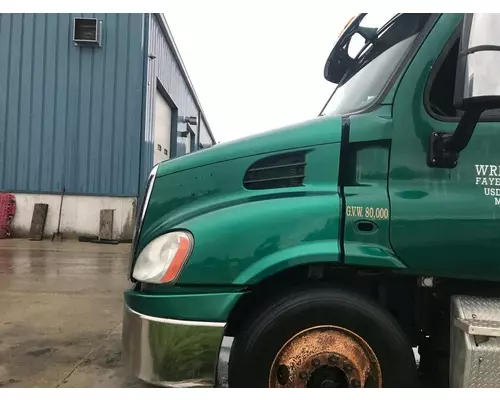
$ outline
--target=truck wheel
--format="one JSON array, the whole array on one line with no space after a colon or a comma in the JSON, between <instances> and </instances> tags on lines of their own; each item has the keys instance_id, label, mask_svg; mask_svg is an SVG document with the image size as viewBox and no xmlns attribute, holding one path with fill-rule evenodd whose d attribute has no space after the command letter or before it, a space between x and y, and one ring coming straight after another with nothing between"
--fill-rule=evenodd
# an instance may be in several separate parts
<instances>
[{"instance_id":1,"label":"truck wheel","mask_svg":"<svg viewBox=\"0 0 500 400\"><path fill-rule=\"evenodd\" d=\"M230 387L382 387L417 387L416 365L411 346L395 319L386 311L370 300L358 294L336 289L325 289L321 288L293 292L262 308L236 335L230 360L228 382Z\"/></svg>"}]
</instances>

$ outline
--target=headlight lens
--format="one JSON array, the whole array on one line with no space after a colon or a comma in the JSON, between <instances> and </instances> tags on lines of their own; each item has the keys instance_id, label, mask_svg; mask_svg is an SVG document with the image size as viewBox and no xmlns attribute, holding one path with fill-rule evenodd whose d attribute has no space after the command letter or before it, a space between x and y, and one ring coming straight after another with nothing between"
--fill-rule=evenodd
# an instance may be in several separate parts
<instances>
[{"instance_id":1,"label":"headlight lens","mask_svg":"<svg viewBox=\"0 0 500 400\"><path fill-rule=\"evenodd\" d=\"M169 283L174 281L180 273L191 252L193 244L193 239L190 233L182 231L171 232L154 239L143 249L137 258L133 272L133 277L138 281L152 283Z\"/></svg>"}]
</instances>

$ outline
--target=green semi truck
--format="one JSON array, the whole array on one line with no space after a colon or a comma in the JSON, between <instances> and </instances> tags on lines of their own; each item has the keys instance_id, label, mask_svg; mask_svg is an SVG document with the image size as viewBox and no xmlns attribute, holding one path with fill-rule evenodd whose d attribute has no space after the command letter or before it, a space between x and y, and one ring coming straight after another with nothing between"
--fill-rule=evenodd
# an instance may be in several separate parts
<instances>
[{"instance_id":1,"label":"green semi truck","mask_svg":"<svg viewBox=\"0 0 500 400\"><path fill-rule=\"evenodd\" d=\"M124 293L123 356L129 372L140 379L161 386L270 387L500 387L500 14L397 14L375 27L367 23L370 14L360 14L351 20L340 35L325 64L324 77L338 86L319 117L308 121L210 148L156 165L149 176L138 212L130 268L131 287ZM360 51L353 51L351 45L361 35ZM418 349L418 363L413 349Z\"/></svg>"}]
</instances>

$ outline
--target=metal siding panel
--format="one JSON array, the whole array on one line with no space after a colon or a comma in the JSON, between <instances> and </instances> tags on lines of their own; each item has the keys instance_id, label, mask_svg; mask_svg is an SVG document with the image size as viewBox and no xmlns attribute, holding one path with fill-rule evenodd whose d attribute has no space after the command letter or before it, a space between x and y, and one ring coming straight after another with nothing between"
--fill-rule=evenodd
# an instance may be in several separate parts
<instances>
[{"instance_id":1,"label":"metal siding panel","mask_svg":"<svg viewBox=\"0 0 500 400\"><path fill-rule=\"evenodd\" d=\"M57 49L58 57L56 63L56 92L54 116L55 120L54 142L54 146L47 154L52 160L52 180L51 184L43 188L43 190L60 192L64 184L67 166L65 157L66 147L69 89L69 84L70 52L72 48L71 44L68 40L71 31L72 19L69 14L58 14L58 37L53 39L57 42Z\"/></svg>"},{"instance_id":2,"label":"metal siding panel","mask_svg":"<svg viewBox=\"0 0 500 400\"><path fill-rule=\"evenodd\" d=\"M31 141L30 135L32 119L31 119L32 95L33 68L34 36L34 14L25 14L23 24L22 50L21 57L21 76L20 85L19 120L19 137L17 149L17 184L24 187L28 188L29 162L29 148Z\"/></svg>"},{"instance_id":3,"label":"metal siding panel","mask_svg":"<svg viewBox=\"0 0 500 400\"><path fill-rule=\"evenodd\" d=\"M115 119L115 130L112 144L114 157L113 167L115 171L114 178L112 184L112 188L114 192L121 191L123 186L124 156L124 151L123 147L124 143L123 137L126 127L125 123L126 109L126 86L121 84L127 80L128 68L127 62L128 56L128 14L118 14L117 20L117 29L118 35L116 44L117 54L117 65L122 66L117 69L115 76L115 93L114 116L122 116Z\"/></svg>"},{"instance_id":4,"label":"metal siding panel","mask_svg":"<svg viewBox=\"0 0 500 400\"><path fill-rule=\"evenodd\" d=\"M55 133L56 107L57 83L57 72L58 48L57 44L58 30L58 18L57 14L48 14L46 22L45 59L45 79L43 99L43 108L42 113L43 117L42 134L42 139L40 148L41 154L39 173L39 190L46 185L41 182L45 181L47 186L53 185L53 169L54 157L47 157L46 154L51 154L52 150L56 144L54 141Z\"/></svg>"},{"instance_id":5,"label":"metal siding panel","mask_svg":"<svg viewBox=\"0 0 500 400\"><path fill-rule=\"evenodd\" d=\"M131 55L143 54L143 29L144 19L142 14L129 14L129 34L128 38L129 64L126 80L128 82L126 96L127 99L125 112L126 118L126 130L124 154L124 192L137 192L139 175L140 161L141 136L142 118L141 113L137 114L137 110L142 110L143 64L147 54L142 57L135 57ZM129 177L134 179L126 179Z\"/></svg>"},{"instance_id":6,"label":"metal siding panel","mask_svg":"<svg viewBox=\"0 0 500 400\"><path fill-rule=\"evenodd\" d=\"M79 107L80 75L80 71L81 61L79 48L72 46L69 50L69 77L67 111L66 128L65 167L63 184L66 190L71 193L78 192L77 171L77 158L76 149L78 141L77 132L78 131L79 117L78 113ZM81 15L71 14L71 21L76 17Z\"/></svg>"},{"instance_id":7,"label":"metal siding panel","mask_svg":"<svg viewBox=\"0 0 500 400\"><path fill-rule=\"evenodd\" d=\"M156 80L158 79L173 102L174 107L173 111L177 108L179 116L198 116L199 111L192 97L187 84L185 81L180 68L169 46L163 31L155 15L150 15L149 20L149 53L157 57L148 61L148 73L147 104L145 128L144 145L142 153L142 159L141 182L144 182L153 165L154 102L156 87ZM175 153L175 157L185 154L185 144L183 138L178 137L173 140Z\"/></svg>"},{"instance_id":8,"label":"metal siding panel","mask_svg":"<svg viewBox=\"0 0 500 400\"><path fill-rule=\"evenodd\" d=\"M209 147L215 144L210 136L207 128L205 123L203 119L201 119L200 124L200 142L203 146L205 148Z\"/></svg>"},{"instance_id":9,"label":"metal siding panel","mask_svg":"<svg viewBox=\"0 0 500 400\"><path fill-rule=\"evenodd\" d=\"M116 15L108 15L106 22L106 45L104 75L103 117L102 140L101 147L102 171L110 171L113 169L112 160L112 150L114 127L114 101L116 97L115 90L115 75L116 56L117 24L117 16ZM108 173L103 173L100 184L100 191L104 192L111 187L111 177Z\"/></svg>"},{"instance_id":10,"label":"metal siding panel","mask_svg":"<svg viewBox=\"0 0 500 400\"><path fill-rule=\"evenodd\" d=\"M101 51L94 51L93 60L93 81L91 97L90 131L89 134L89 144L90 148L88 162L88 178L89 186L93 188L98 193L101 188L101 180L103 168L102 161L102 153L101 144L103 132L102 128L104 121L104 107L103 102L105 91L104 83L105 65L105 52ZM105 20L105 14L97 14L94 16L100 20Z\"/></svg>"},{"instance_id":11,"label":"metal siding panel","mask_svg":"<svg viewBox=\"0 0 500 400\"><path fill-rule=\"evenodd\" d=\"M0 191L46 192L57 193L65 186L68 193L117 195L134 196L138 191L141 131L141 109L143 57L143 14L102 14L94 16L103 21L102 48L75 47L72 41L73 16L91 17L95 14L0 14L0 48L5 56L0 59Z\"/></svg>"},{"instance_id":12,"label":"metal siding panel","mask_svg":"<svg viewBox=\"0 0 500 400\"><path fill-rule=\"evenodd\" d=\"M45 67L45 48L46 14L35 14L34 19L34 39L32 61L33 64L39 66L36 68L30 67L32 76L31 93L31 111L30 109L31 120L29 136L30 138L29 143L25 143L28 153L28 190L33 191L38 191L41 185L40 178L40 173L42 138L42 129L43 117L42 108L45 101L45 81L44 77Z\"/></svg>"},{"instance_id":13,"label":"metal siding panel","mask_svg":"<svg viewBox=\"0 0 500 400\"><path fill-rule=\"evenodd\" d=\"M78 120L77 124L74 153L77 160L72 160L75 164L75 169L76 181L79 185L73 189L78 192L84 192L89 188L94 187L94 182L89 180L88 169L90 154L93 149L90 149L90 134L91 102L92 92L95 88L94 75L94 70L95 66L94 59L95 52L101 50L91 47L86 48L82 46L74 49L79 51L80 65L78 100L78 107L77 112ZM89 18L96 17L92 14L83 14L82 17Z\"/></svg>"},{"instance_id":14,"label":"metal siding panel","mask_svg":"<svg viewBox=\"0 0 500 400\"><path fill-rule=\"evenodd\" d=\"M186 147L186 139L181 137L177 137L177 155L180 156L185 155L187 150Z\"/></svg>"},{"instance_id":15,"label":"metal siding panel","mask_svg":"<svg viewBox=\"0 0 500 400\"><path fill-rule=\"evenodd\" d=\"M93 63L94 49L81 49L80 75L79 106L77 112L78 117L76 145L75 149L75 153L77 157L77 161L76 170L78 186L76 189L79 193L85 191L87 187L93 186L93 182L88 181L88 165L90 157L89 141L90 135L90 119L91 97L91 92L94 87L92 83L94 63Z\"/></svg>"},{"instance_id":16,"label":"metal siding panel","mask_svg":"<svg viewBox=\"0 0 500 400\"><path fill-rule=\"evenodd\" d=\"M9 93L6 125L7 129L4 133L6 136L7 150L6 154L5 183L0 189L16 187L18 167L17 162L17 149L19 138L19 128L21 73L22 49L21 45L23 38L23 26L24 14L15 14L12 19L12 28L10 42L9 85Z\"/></svg>"},{"instance_id":17,"label":"metal siding panel","mask_svg":"<svg viewBox=\"0 0 500 400\"><path fill-rule=\"evenodd\" d=\"M3 55L0 59L0 131L4 131L4 135L0 137L0 182L4 182L7 164L6 163L8 146L7 145L7 120L9 104L9 91L10 87L9 82L9 70L11 58L10 39L11 23L12 19L10 14L0 14L0 47Z\"/></svg>"}]
</instances>

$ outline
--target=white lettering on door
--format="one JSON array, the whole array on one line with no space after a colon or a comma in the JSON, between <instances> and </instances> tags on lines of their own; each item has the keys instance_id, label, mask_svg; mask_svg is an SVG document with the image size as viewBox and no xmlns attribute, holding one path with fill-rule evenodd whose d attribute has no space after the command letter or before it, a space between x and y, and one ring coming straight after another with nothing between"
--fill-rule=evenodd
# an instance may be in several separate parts
<instances>
[{"instance_id":1,"label":"white lettering on door","mask_svg":"<svg viewBox=\"0 0 500 400\"><path fill-rule=\"evenodd\" d=\"M483 186L484 195L490 197L494 197L495 205L500 205L500 165L485 165L479 164L475 165L476 173L475 184Z\"/></svg>"},{"instance_id":2,"label":"white lettering on door","mask_svg":"<svg viewBox=\"0 0 500 400\"><path fill-rule=\"evenodd\" d=\"M477 176L478 175L486 175L488 170L488 165L476 165Z\"/></svg>"}]
</instances>

